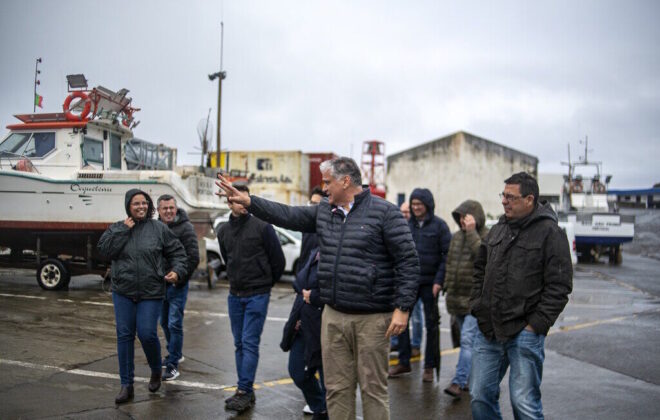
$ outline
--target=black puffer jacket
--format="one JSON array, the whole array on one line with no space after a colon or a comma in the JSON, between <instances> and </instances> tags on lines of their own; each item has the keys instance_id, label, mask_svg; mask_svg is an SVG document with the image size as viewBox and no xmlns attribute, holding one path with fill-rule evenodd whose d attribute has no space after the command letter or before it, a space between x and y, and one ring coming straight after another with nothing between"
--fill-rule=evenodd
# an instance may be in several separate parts
<instances>
[{"instance_id":1,"label":"black puffer jacket","mask_svg":"<svg viewBox=\"0 0 660 420\"><path fill-rule=\"evenodd\" d=\"M411 309L416 301L419 272L419 263L410 231L399 209L391 203L370 194L366 189L355 197L354 205L346 217L341 210L324 199L318 206L302 206L292 207L251 196L251 205L248 210L263 220L289 229L318 234L321 256L318 271L321 300L337 310L348 313L368 313L391 312L396 307Z\"/></svg>"},{"instance_id":2,"label":"black puffer jacket","mask_svg":"<svg viewBox=\"0 0 660 420\"><path fill-rule=\"evenodd\" d=\"M420 223L413 214L408 222L410 230L414 240L420 263L420 285L444 284L446 264L446 260L452 235L445 221L434 215L435 204L432 193L427 188L415 188L410 196L410 204L415 199L419 200L425 205L427 212L422 223Z\"/></svg>"},{"instance_id":3,"label":"black puffer jacket","mask_svg":"<svg viewBox=\"0 0 660 420\"><path fill-rule=\"evenodd\" d=\"M460 216L469 214L474 217L476 224L476 229L468 232L461 229L453 234L447 258L447 268L445 278L444 291L446 295L446 303L448 313L461 316L469 314L469 301L472 291L474 264L482 241L486 236L489 230L485 225L485 217L483 209L479 202L472 200L466 200L457 207L451 214L460 228Z\"/></svg>"},{"instance_id":4,"label":"black puffer jacket","mask_svg":"<svg viewBox=\"0 0 660 420\"><path fill-rule=\"evenodd\" d=\"M167 225L184 247L187 257L187 268L185 277L180 277L175 287L181 288L187 283L199 264L200 258L197 237L192 224L189 219L187 214L184 209L178 208L177 210L177 214L173 222L168 224Z\"/></svg>"},{"instance_id":5,"label":"black puffer jacket","mask_svg":"<svg viewBox=\"0 0 660 420\"><path fill-rule=\"evenodd\" d=\"M131 228L127 227L122 220L113 224L103 233L98 243L99 252L112 261L111 269L112 291L135 300L150 299L163 299L165 294L165 285L164 276L170 271L165 268L170 267L180 278L186 275L186 255L183 246L166 225L159 221L152 219L148 216L145 220L139 221ZM130 216L129 203L133 196L137 194L142 194L146 197L149 204L148 215L153 214L153 203L150 197L144 192L137 189L131 189L126 193L125 200L126 213Z\"/></svg>"},{"instance_id":6,"label":"black puffer jacket","mask_svg":"<svg viewBox=\"0 0 660 420\"><path fill-rule=\"evenodd\" d=\"M516 336L529 323L537 334L546 334L566 305L572 286L572 267L566 234L558 225L556 215L548 203L537 205L531 214L521 219L507 220L504 215L491 230L481 247L475 264L473 289L470 301L471 313L477 318L481 332L488 338L504 342Z\"/></svg>"}]
</instances>

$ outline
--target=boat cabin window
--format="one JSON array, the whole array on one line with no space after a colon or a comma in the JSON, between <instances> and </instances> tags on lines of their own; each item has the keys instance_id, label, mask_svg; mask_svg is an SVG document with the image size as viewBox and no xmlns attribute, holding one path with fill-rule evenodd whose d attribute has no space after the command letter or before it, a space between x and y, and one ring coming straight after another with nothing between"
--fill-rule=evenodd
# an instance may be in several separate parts
<instances>
[{"instance_id":1,"label":"boat cabin window","mask_svg":"<svg viewBox=\"0 0 660 420\"><path fill-rule=\"evenodd\" d=\"M113 169L121 169L121 140L120 136L114 133L111 133L110 138L110 167Z\"/></svg>"},{"instance_id":2,"label":"boat cabin window","mask_svg":"<svg viewBox=\"0 0 660 420\"><path fill-rule=\"evenodd\" d=\"M55 149L55 132L39 132L35 133L27 132L14 132L0 145L0 155L7 156L21 156L33 158L39 158L44 156Z\"/></svg>"},{"instance_id":3,"label":"boat cabin window","mask_svg":"<svg viewBox=\"0 0 660 420\"><path fill-rule=\"evenodd\" d=\"M85 136L82 149L83 155L83 161L89 163L96 163L103 164L103 145L102 141L90 138Z\"/></svg>"}]
</instances>

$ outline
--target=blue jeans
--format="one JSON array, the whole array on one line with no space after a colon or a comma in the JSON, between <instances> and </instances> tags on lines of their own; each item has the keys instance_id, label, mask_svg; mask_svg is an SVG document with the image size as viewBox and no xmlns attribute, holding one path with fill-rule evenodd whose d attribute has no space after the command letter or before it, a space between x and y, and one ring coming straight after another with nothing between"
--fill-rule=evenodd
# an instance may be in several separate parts
<instances>
[{"instance_id":1,"label":"blue jeans","mask_svg":"<svg viewBox=\"0 0 660 420\"><path fill-rule=\"evenodd\" d=\"M162 367L160 345L157 332L158 320L163 300L144 300L137 302L113 291L112 296L114 307L116 324L117 346L121 383L123 386L132 385L134 380L134 343L136 331L152 373L160 373Z\"/></svg>"},{"instance_id":2,"label":"blue jeans","mask_svg":"<svg viewBox=\"0 0 660 420\"><path fill-rule=\"evenodd\" d=\"M478 324L476 318L469 314L467 315L455 315L456 321L459 324L461 333L460 338L460 351L455 374L452 383L456 384L463 388L467 386L470 373L472 356L472 348L475 335L478 330Z\"/></svg>"},{"instance_id":3,"label":"blue jeans","mask_svg":"<svg viewBox=\"0 0 660 420\"><path fill-rule=\"evenodd\" d=\"M432 291L432 284L427 285L423 285L419 287L418 295L423 305L424 317L427 337L424 358L424 368L433 368L437 367L434 359L434 355L439 349L433 349L433 340L428 338L437 337L437 343L439 343L439 325L440 321L437 306L438 296L434 297ZM404 332L398 336L399 360L400 365L410 366L411 346L409 327Z\"/></svg>"},{"instance_id":4,"label":"blue jeans","mask_svg":"<svg viewBox=\"0 0 660 420\"><path fill-rule=\"evenodd\" d=\"M505 343L500 343L495 340L489 342L479 330L476 334L473 347L472 364L470 383L471 405L472 413L474 420L487 419L502 419L499 405L499 385L510 364L509 387L511 402L515 419L543 419L540 387L541 383L544 358L544 343L545 337L523 329L519 334Z\"/></svg>"},{"instance_id":5,"label":"blue jeans","mask_svg":"<svg viewBox=\"0 0 660 420\"><path fill-rule=\"evenodd\" d=\"M423 334L423 312L421 299L418 299L415 305L411 315L412 321L412 326L413 330L412 332L411 347L419 349L421 345Z\"/></svg>"},{"instance_id":6,"label":"blue jeans","mask_svg":"<svg viewBox=\"0 0 660 420\"><path fill-rule=\"evenodd\" d=\"M288 366L289 373L295 384L303 393L306 402L314 413L322 413L327 411L326 402L326 392L323 380L323 370L321 366L318 369L320 380L316 378L315 374L317 370L309 371L306 366L305 361L305 343L301 332L299 331L295 338L290 350Z\"/></svg>"},{"instance_id":7,"label":"blue jeans","mask_svg":"<svg viewBox=\"0 0 660 420\"><path fill-rule=\"evenodd\" d=\"M188 288L188 282L183 287L178 288L171 284L168 284L166 290L166 297L164 301L160 318L161 325L167 342L168 355L165 361L165 365L172 365L178 369L178 360L182 357L183 335L183 322L185 305L187 300Z\"/></svg>"},{"instance_id":8,"label":"blue jeans","mask_svg":"<svg viewBox=\"0 0 660 420\"><path fill-rule=\"evenodd\" d=\"M247 297L239 297L230 293L228 297L228 308L235 349L235 359L238 378L238 389L249 393L253 392L253 386L258 363L260 338L266 318L269 303L270 293L259 294Z\"/></svg>"}]
</instances>

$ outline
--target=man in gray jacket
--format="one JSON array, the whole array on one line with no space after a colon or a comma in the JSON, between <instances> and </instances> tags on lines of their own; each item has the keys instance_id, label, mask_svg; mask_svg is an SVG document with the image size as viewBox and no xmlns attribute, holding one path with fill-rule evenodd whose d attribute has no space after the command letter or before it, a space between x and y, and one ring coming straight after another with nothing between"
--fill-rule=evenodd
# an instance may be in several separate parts
<instances>
[{"instance_id":1,"label":"man in gray jacket","mask_svg":"<svg viewBox=\"0 0 660 420\"><path fill-rule=\"evenodd\" d=\"M410 231L399 209L391 203L371 195L369 189L362 189L360 169L351 158L342 157L321 163L324 192L328 195L318 206L291 207L239 192L219 174L217 183L230 202L240 203L260 219L289 229L318 234L320 246L318 273L321 299L325 306L322 317L321 340L329 418L337 420L355 418L355 390L359 382L365 419L389 420L389 400L387 387L388 351L389 337L403 332L407 325L409 312L415 304L419 273L419 262Z\"/></svg>"},{"instance_id":2,"label":"man in gray jacket","mask_svg":"<svg viewBox=\"0 0 660 420\"><path fill-rule=\"evenodd\" d=\"M539 188L535 178L521 171L506 179L501 197L505 214L491 230L482 244L474 266L474 280L470 303L471 314L477 319L479 330L474 337L470 386L472 415L475 420L501 418L499 403L499 383L510 366L509 385L513 412L516 419L543 419L540 389L544 356L544 338L565 306L572 288L572 266L566 234L558 225L556 215L548 203L538 203Z\"/></svg>"}]
</instances>

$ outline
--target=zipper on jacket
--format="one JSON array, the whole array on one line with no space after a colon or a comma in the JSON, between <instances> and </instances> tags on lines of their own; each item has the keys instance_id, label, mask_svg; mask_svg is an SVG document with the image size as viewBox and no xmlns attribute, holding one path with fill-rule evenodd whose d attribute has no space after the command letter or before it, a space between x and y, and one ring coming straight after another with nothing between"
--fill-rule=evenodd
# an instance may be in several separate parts
<instances>
[{"instance_id":1,"label":"zipper on jacket","mask_svg":"<svg viewBox=\"0 0 660 420\"><path fill-rule=\"evenodd\" d=\"M337 274L337 270L343 244L343 237L344 237L346 221L349 215L344 215L342 223L339 243L337 251L337 255L335 261L333 275L333 284L332 301L331 299L332 305L336 305L336 298L337 282L336 278Z\"/></svg>"}]
</instances>

